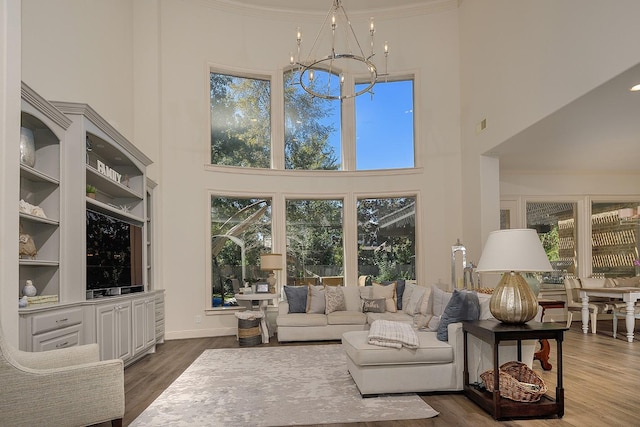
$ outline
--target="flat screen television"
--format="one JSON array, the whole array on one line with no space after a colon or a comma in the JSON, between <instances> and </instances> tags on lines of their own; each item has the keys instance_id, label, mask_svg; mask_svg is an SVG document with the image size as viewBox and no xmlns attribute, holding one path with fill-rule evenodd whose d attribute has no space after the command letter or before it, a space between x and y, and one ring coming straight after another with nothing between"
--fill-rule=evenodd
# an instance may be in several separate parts
<instances>
[{"instance_id":1,"label":"flat screen television","mask_svg":"<svg viewBox=\"0 0 640 427\"><path fill-rule=\"evenodd\" d=\"M142 227L92 210L86 210L86 282L87 290L118 288L143 285L142 280Z\"/></svg>"}]
</instances>

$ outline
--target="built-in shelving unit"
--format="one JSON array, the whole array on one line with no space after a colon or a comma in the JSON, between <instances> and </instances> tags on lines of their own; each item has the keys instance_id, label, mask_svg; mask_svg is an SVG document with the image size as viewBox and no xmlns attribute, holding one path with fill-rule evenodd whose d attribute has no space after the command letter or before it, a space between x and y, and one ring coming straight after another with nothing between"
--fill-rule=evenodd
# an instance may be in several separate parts
<instances>
[{"instance_id":1,"label":"built-in shelving unit","mask_svg":"<svg viewBox=\"0 0 640 427\"><path fill-rule=\"evenodd\" d=\"M20 208L19 218L21 231L32 238L37 249L36 256L17 256L19 267L19 280L16 291L17 297L28 279L37 287L37 296L55 296L55 299L43 298L19 310L20 349L28 351L41 351L94 342L99 344L103 358L121 357L128 364L154 349L160 326L163 326L164 310L162 291L146 293L151 275L151 239L148 233L152 223L147 196L150 192L145 169L152 162L88 105L63 102L47 102L24 84L22 90L22 126L34 134L35 156L20 155L30 164L20 164ZM89 225L118 224L124 232L120 236L121 246L132 259L129 270L113 272L113 277L128 278L130 285L112 287L104 290L87 288L87 259L98 252L111 253L108 238L94 239L88 246ZM89 197L86 190L88 185L96 187L95 198ZM108 265L109 272L121 267ZM107 220L93 220L92 215ZM94 232L92 236L105 236Z\"/></svg>"},{"instance_id":2,"label":"built-in shelving unit","mask_svg":"<svg viewBox=\"0 0 640 427\"><path fill-rule=\"evenodd\" d=\"M32 133L35 150L33 164L20 163L20 199L24 202L19 209L19 219L21 232L33 239L37 253L33 256L19 255L19 281L16 292L18 298L27 280L31 280L40 295L60 296L62 227L61 222L61 152L65 143L67 130L72 122L51 104L42 98L28 86L23 84L21 106L21 126ZM31 208L37 209L38 213L33 212Z\"/></svg>"}]
</instances>

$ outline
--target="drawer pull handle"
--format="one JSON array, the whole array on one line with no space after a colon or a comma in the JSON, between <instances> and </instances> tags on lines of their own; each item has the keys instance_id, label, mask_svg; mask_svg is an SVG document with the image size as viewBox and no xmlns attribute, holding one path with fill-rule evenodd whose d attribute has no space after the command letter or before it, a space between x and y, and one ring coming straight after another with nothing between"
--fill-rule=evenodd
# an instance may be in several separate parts
<instances>
[{"instance_id":1,"label":"drawer pull handle","mask_svg":"<svg viewBox=\"0 0 640 427\"><path fill-rule=\"evenodd\" d=\"M55 323L60 323L68 321L68 318L63 318L55 321L57 322Z\"/></svg>"},{"instance_id":2,"label":"drawer pull handle","mask_svg":"<svg viewBox=\"0 0 640 427\"><path fill-rule=\"evenodd\" d=\"M68 346L69 342L67 340L66 342L56 345L56 348L63 348Z\"/></svg>"}]
</instances>

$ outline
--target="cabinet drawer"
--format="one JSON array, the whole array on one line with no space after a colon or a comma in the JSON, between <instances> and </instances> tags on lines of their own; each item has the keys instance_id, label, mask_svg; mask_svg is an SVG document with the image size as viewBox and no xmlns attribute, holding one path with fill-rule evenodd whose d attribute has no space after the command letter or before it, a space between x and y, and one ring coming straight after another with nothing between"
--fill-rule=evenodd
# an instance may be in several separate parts
<instances>
[{"instance_id":1,"label":"cabinet drawer","mask_svg":"<svg viewBox=\"0 0 640 427\"><path fill-rule=\"evenodd\" d=\"M81 342L82 324L78 324L69 327L48 332L32 337L33 351L44 351L75 346L79 345Z\"/></svg>"},{"instance_id":2,"label":"cabinet drawer","mask_svg":"<svg viewBox=\"0 0 640 427\"><path fill-rule=\"evenodd\" d=\"M48 331L55 330L82 323L82 312L81 308L73 308L53 312L40 314L32 317L32 334L35 335Z\"/></svg>"}]
</instances>

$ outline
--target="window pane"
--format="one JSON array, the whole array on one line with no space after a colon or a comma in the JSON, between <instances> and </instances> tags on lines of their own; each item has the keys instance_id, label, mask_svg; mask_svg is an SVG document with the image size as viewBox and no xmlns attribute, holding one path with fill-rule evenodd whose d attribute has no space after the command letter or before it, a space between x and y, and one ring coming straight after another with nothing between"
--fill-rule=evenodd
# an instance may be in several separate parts
<instances>
[{"instance_id":1,"label":"window pane","mask_svg":"<svg viewBox=\"0 0 640 427\"><path fill-rule=\"evenodd\" d=\"M342 276L344 269L342 214L343 204L342 200L286 200L287 261L287 284L291 285L312 282L319 282L319 278L327 276Z\"/></svg>"},{"instance_id":2,"label":"window pane","mask_svg":"<svg viewBox=\"0 0 640 427\"><path fill-rule=\"evenodd\" d=\"M637 218L621 218L619 209L631 209L634 214L639 204L635 202L626 203L622 202L609 202L605 203L592 203L592 273L594 277L622 277L635 276L637 269L633 262L638 259L638 240L639 222Z\"/></svg>"},{"instance_id":3,"label":"window pane","mask_svg":"<svg viewBox=\"0 0 640 427\"><path fill-rule=\"evenodd\" d=\"M340 114L340 103L320 98L313 98L300 86L297 72L289 71L284 73L285 141L285 169L323 170L335 170L340 169L341 163Z\"/></svg>"},{"instance_id":4,"label":"window pane","mask_svg":"<svg viewBox=\"0 0 640 427\"><path fill-rule=\"evenodd\" d=\"M355 109L356 117L356 170L362 170L397 168L409 168L414 167L414 135L413 112L413 80L408 80L376 83L373 89L375 95L371 96L365 94L357 97ZM356 91L361 90L367 86L366 84L356 85Z\"/></svg>"},{"instance_id":5,"label":"window pane","mask_svg":"<svg viewBox=\"0 0 640 427\"><path fill-rule=\"evenodd\" d=\"M378 281L393 280L401 278L408 279L415 279L415 198L408 197L402 198L362 199L357 201L358 227L358 274L374 276Z\"/></svg>"},{"instance_id":6,"label":"window pane","mask_svg":"<svg viewBox=\"0 0 640 427\"><path fill-rule=\"evenodd\" d=\"M270 253L272 240L271 225L271 199L221 197L211 196L211 207L212 289L212 307L237 305L234 296L238 289L245 281L266 280L267 274L259 269L261 253Z\"/></svg>"},{"instance_id":7,"label":"window pane","mask_svg":"<svg viewBox=\"0 0 640 427\"><path fill-rule=\"evenodd\" d=\"M555 270L552 274L546 273L543 277L543 283L556 284L562 284L565 276L575 277L577 273L577 207L577 203L533 202L527 202L527 228L536 229L552 266Z\"/></svg>"},{"instance_id":8,"label":"window pane","mask_svg":"<svg viewBox=\"0 0 640 427\"><path fill-rule=\"evenodd\" d=\"M211 164L249 167L270 168L271 151L270 106L270 82L266 80L253 79L216 73L210 73L211 139Z\"/></svg>"}]
</instances>

